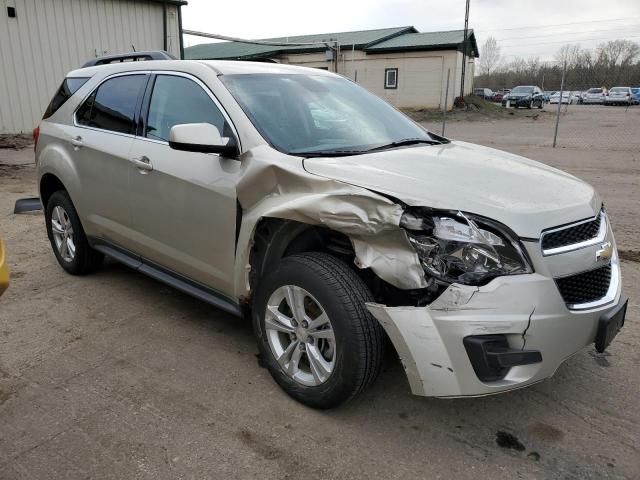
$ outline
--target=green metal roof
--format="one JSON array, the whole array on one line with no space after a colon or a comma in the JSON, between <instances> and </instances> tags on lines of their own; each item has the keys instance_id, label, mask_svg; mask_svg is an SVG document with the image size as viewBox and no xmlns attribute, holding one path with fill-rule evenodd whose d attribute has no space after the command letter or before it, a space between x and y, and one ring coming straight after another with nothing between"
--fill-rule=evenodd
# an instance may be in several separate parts
<instances>
[{"instance_id":1,"label":"green metal roof","mask_svg":"<svg viewBox=\"0 0 640 480\"><path fill-rule=\"evenodd\" d=\"M237 42L217 42L197 45L185 48L185 59L243 59L258 58L276 55L282 53L303 53L326 50L326 46L320 45L299 46L301 45L283 46L259 45ZM320 42L332 40L338 42L342 46L354 46L358 49L363 49L369 45L391 39L399 35L416 32L415 28L410 26L346 32L341 32L294 36L263 39L259 40L275 43L305 43Z\"/></svg>"},{"instance_id":2,"label":"green metal roof","mask_svg":"<svg viewBox=\"0 0 640 480\"><path fill-rule=\"evenodd\" d=\"M453 31L414 33L407 33L369 46L364 50L368 53L415 50L435 50L447 48L453 48L461 50L464 40L464 30L455 30ZM479 55L474 33L472 29L468 29L468 39L469 53L476 57Z\"/></svg>"}]
</instances>

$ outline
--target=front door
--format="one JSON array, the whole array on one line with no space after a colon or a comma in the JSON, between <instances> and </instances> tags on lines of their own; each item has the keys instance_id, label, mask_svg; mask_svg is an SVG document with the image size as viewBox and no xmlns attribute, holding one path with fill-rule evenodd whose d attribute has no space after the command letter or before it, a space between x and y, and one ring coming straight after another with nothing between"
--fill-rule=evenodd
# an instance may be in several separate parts
<instances>
[{"instance_id":1,"label":"front door","mask_svg":"<svg viewBox=\"0 0 640 480\"><path fill-rule=\"evenodd\" d=\"M217 127L223 137L233 136L230 124L206 87L196 79L182 74L157 74L152 79L153 85L148 105L143 108L144 125L142 135L135 139L130 155L129 194L136 253L165 268L226 294L232 294L235 251L236 219L236 184L241 162L218 155L174 150L167 145L171 126L188 123L209 123Z\"/></svg>"}]
</instances>

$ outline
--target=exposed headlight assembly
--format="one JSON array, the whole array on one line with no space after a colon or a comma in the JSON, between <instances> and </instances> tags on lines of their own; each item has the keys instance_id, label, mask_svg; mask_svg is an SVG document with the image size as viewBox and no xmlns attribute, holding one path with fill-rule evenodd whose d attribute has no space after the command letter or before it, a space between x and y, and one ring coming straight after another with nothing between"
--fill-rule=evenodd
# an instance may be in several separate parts
<instances>
[{"instance_id":1,"label":"exposed headlight assembly","mask_svg":"<svg viewBox=\"0 0 640 480\"><path fill-rule=\"evenodd\" d=\"M455 282L470 285L481 285L498 276L529 273L533 271L527 257L518 240L507 228L493 221L461 212L443 212L420 208L406 210L401 219L400 225L407 230L409 240L415 249L424 269L429 276L447 283Z\"/></svg>"}]
</instances>

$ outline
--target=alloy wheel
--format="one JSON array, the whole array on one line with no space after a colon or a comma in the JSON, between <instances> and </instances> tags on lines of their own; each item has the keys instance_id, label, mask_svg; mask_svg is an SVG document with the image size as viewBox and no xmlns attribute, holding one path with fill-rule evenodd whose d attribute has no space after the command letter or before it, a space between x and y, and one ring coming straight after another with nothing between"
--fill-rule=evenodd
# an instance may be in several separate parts
<instances>
[{"instance_id":1,"label":"alloy wheel","mask_svg":"<svg viewBox=\"0 0 640 480\"><path fill-rule=\"evenodd\" d=\"M73 227L69 216L63 207L58 205L52 210L51 219L51 228L54 241L57 250L61 258L67 262L72 262L75 257L76 247L73 236Z\"/></svg>"},{"instance_id":2,"label":"alloy wheel","mask_svg":"<svg viewBox=\"0 0 640 480\"><path fill-rule=\"evenodd\" d=\"M291 285L284 285L275 290L268 300L264 317L267 340L272 353L284 372L295 381L306 386L317 386L327 381L334 369L336 360L336 345L335 336L330 319L321 305L312 295L303 288Z\"/></svg>"}]
</instances>

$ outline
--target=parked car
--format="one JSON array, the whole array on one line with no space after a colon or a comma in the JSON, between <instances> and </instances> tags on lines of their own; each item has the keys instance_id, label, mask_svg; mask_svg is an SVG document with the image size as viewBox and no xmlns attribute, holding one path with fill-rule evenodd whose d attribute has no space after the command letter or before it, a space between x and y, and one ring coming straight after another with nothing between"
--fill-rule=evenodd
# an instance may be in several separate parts
<instances>
[{"instance_id":1,"label":"parked car","mask_svg":"<svg viewBox=\"0 0 640 480\"><path fill-rule=\"evenodd\" d=\"M507 104L516 108L521 107L533 108L535 106L540 109L544 106L544 98L543 93L538 86L518 86L511 90L509 94L502 98L501 102L503 106L507 106Z\"/></svg>"},{"instance_id":2,"label":"parked car","mask_svg":"<svg viewBox=\"0 0 640 480\"><path fill-rule=\"evenodd\" d=\"M261 358L276 382L294 399L316 408L332 408L360 393L380 372L387 335L404 364L413 394L452 397L493 394L531 385L551 376L568 357L593 343L602 352L623 325L627 301L622 294L618 255L611 226L598 194L585 182L540 163L486 147L451 140L427 131L372 93L339 75L311 68L251 62L169 60L124 62L118 62L70 71L34 133L37 177L49 240L59 265L70 274L82 275L98 269L105 255L234 315L251 317ZM314 120L321 111L320 127Z\"/></svg>"},{"instance_id":3,"label":"parked car","mask_svg":"<svg viewBox=\"0 0 640 480\"><path fill-rule=\"evenodd\" d=\"M494 93L491 89L485 88L475 88L474 91L474 95L475 95L482 98L486 100L491 100L493 97Z\"/></svg>"},{"instance_id":4,"label":"parked car","mask_svg":"<svg viewBox=\"0 0 640 480\"><path fill-rule=\"evenodd\" d=\"M603 88L591 88L587 90L583 98L583 104L600 104L604 103L606 92Z\"/></svg>"},{"instance_id":5,"label":"parked car","mask_svg":"<svg viewBox=\"0 0 640 480\"><path fill-rule=\"evenodd\" d=\"M636 105L640 104L640 87L636 88L632 88L631 90L633 95L633 103Z\"/></svg>"},{"instance_id":6,"label":"parked car","mask_svg":"<svg viewBox=\"0 0 640 480\"><path fill-rule=\"evenodd\" d=\"M560 102L563 104L576 104L579 102L573 92L567 91L562 91L562 98L560 101L560 92L558 91L551 95L549 104L557 104Z\"/></svg>"},{"instance_id":7,"label":"parked car","mask_svg":"<svg viewBox=\"0 0 640 480\"><path fill-rule=\"evenodd\" d=\"M634 97L630 87L612 87L605 98L605 104L610 105L624 105L631 106L634 102Z\"/></svg>"},{"instance_id":8,"label":"parked car","mask_svg":"<svg viewBox=\"0 0 640 480\"><path fill-rule=\"evenodd\" d=\"M0 296L5 292L9 285L10 277L9 270L4 248L3 242L0 236Z\"/></svg>"},{"instance_id":9,"label":"parked car","mask_svg":"<svg viewBox=\"0 0 640 480\"><path fill-rule=\"evenodd\" d=\"M510 91L510 89L503 89L495 92L492 99L495 102L501 102L504 97L504 95L507 95Z\"/></svg>"},{"instance_id":10,"label":"parked car","mask_svg":"<svg viewBox=\"0 0 640 480\"><path fill-rule=\"evenodd\" d=\"M549 103L550 99L550 96L555 92L551 91L543 91L543 95L545 103Z\"/></svg>"}]
</instances>

